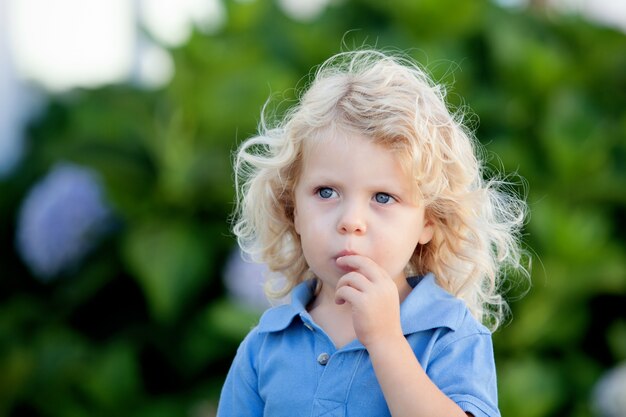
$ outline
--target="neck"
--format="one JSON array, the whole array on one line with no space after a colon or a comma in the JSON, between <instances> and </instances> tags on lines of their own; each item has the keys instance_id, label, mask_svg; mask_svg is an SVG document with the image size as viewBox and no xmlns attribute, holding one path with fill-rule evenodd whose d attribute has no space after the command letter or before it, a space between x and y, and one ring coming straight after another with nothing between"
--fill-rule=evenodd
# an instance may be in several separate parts
<instances>
[{"instance_id":1,"label":"neck","mask_svg":"<svg viewBox=\"0 0 626 417\"><path fill-rule=\"evenodd\" d=\"M352 320L352 312L350 304L346 303L340 305L336 303L334 298L335 288L324 288L323 284L320 291L307 307L307 309L316 324L320 326L332 341L336 348L339 349L352 341L356 338Z\"/></svg>"},{"instance_id":2,"label":"neck","mask_svg":"<svg viewBox=\"0 0 626 417\"><path fill-rule=\"evenodd\" d=\"M341 348L352 341L356 338L352 318L352 308L349 303L337 304L335 301L335 288L322 285L319 292L315 298L311 301L307 308L312 318L326 333L330 338L337 349ZM406 280L402 280L402 282L397 283L399 295L399 302L402 302L408 295L412 289Z\"/></svg>"}]
</instances>

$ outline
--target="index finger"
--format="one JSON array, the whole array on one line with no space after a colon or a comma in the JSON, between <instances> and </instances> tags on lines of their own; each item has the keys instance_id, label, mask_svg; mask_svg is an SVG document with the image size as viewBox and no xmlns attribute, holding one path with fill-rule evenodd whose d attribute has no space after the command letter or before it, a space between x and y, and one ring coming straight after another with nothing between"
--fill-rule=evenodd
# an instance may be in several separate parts
<instances>
[{"instance_id":1,"label":"index finger","mask_svg":"<svg viewBox=\"0 0 626 417\"><path fill-rule=\"evenodd\" d=\"M388 274L373 260L371 258L361 255L347 255L337 258L336 262L338 266L348 271L355 271L360 273L373 282L383 279L389 278Z\"/></svg>"}]
</instances>

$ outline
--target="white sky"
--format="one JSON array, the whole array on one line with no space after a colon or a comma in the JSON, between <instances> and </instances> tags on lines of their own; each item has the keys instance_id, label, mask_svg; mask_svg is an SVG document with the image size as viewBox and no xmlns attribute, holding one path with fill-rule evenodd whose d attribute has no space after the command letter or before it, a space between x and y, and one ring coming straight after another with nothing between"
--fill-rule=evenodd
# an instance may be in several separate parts
<instances>
[{"instance_id":1,"label":"white sky","mask_svg":"<svg viewBox=\"0 0 626 417\"><path fill-rule=\"evenodd\" d=\"M20 78L34 81L52 92L59 92L76 87L89 87L120 82L130 79L151 86L166 83L171 78L174 68L167 52L159 44L175 46L187 41L194 24L203 31L217 30L225 19L225 12L220 0L0 0L6 3L7 29L0 28L0 35L6 30L11 48L14 65ZM141 24L158 42L143 38L139 29Z\"/></svg>"},{"instance_id":2,"label":"white sky","mask_svg":"<svg viewBox=\"0 0 626 417\"><path fill-rule=\"evenodd\" d=\"M50 89L58 91L75 85L86 86L97 84L104 81L114 82L123 80L130 73L132 64L130 57L134 36L134 23L132 15L132 3L125 0L88 1L78 0L9 0L9 31L13 47L13 54L17 71L23 78L38 80Z\"/></svg>"},{"instance_id":3,"label":"white sky","mask_svg":"<svg viewBox=\"0 0 626 417\"><path fill-rule=\"evenodd\" d=\"M132 79L150 86L167 83L175 69L167 52L156 43L141 38L137 24L143 25L159 43L168 46L179 45L188 39L193 25L208 32L218 29L226 19L224 7L220 0L0 0L6 3L8 28L0 31L0 37L7 31L14 65L20 78L34 80L53 92L58 92L77 86L89 87ZM626 0L547 0L556 7L583 12L604 23L626 29ZM282 8L295 19L308 20L321 13L331 0L277 0ZM495 0L502 5L523 5L529 0Z\"/></svg>"}]
</instances>

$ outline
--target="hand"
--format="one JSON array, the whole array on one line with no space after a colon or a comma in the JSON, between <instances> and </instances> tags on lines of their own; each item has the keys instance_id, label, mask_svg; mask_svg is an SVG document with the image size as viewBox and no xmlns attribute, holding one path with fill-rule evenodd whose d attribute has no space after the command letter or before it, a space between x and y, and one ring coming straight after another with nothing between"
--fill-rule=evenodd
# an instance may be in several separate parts
<instances>
[{"instance_id":1,"label":"hand","mask_svg":"<svg viewBox=\"0 0 626 417\"><path fill-rule=\"evenodd\" d=\"M370 258L359 255L349 255L337 259L337 263L341 268L350 271L340 278L337 284L335 295L335 303L340 304L349 303L351 307L354 330L358 339L366 348L379 341L384 341L390 338L403 337L400 321L400 299L397 285L386 272Z\"/></svg>"}]
</instances>

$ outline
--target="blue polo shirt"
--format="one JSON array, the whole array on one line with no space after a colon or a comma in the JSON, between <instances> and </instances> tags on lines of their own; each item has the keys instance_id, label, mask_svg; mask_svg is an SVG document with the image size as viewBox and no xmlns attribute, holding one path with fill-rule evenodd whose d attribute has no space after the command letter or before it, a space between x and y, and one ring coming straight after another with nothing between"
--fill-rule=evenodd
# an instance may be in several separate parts
<instances>
[{"instance_id":1,"label":"blue polo shirt","mask_svg":"<svg viewBox=\"0 0 626 417\"><path fill-rule=\"evenodd\" d=\"M313 296L314 281L305 281L293 289L291 296L291 303L269 309L262 316L259 323L246 337L239 348L223 387L217 413L218 417L266 416L271 417L372 417L391 416L365 347L357 339L337 350L329 337L312 319L306 308ZM496 372L490 331L472 317L464 303L437 285L431 273L420 279L408 279L414 288L401 305L401 323L404 334L421 365L433 382L465 411L477 417L500 416L497 406Z\"/></svg>"}]
</instances>

